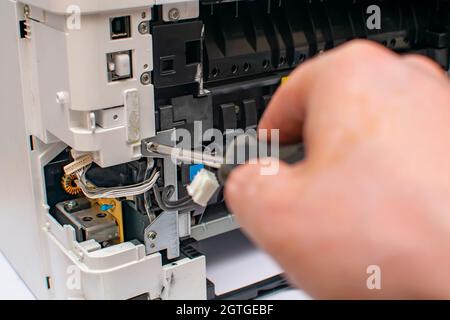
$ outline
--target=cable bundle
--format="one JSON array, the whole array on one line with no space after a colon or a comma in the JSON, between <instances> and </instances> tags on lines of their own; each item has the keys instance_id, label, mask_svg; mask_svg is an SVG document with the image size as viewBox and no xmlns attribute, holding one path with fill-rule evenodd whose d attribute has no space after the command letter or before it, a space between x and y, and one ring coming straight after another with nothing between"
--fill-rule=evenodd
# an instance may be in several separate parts
<instances>
[{"instance_id":1,"label":"cable bundle","mask_svg":"<svg viewBox=\"0 0 450 320\"><path fill-rule=\"evenodd\" d=\"M105 198L110 199L114 199L126 197L130 197L140 195L145 193L151 190L156 183L160 176L160 173L156 170L153 171L149 178L139 183L133 185L118 187L105 188L96 186L86 178L86 174L90 167L89 166L80 170L76 173L78 180L77 184L81 189L83 193L87 198L94 199Z\"/></svg>"}]
</instances>

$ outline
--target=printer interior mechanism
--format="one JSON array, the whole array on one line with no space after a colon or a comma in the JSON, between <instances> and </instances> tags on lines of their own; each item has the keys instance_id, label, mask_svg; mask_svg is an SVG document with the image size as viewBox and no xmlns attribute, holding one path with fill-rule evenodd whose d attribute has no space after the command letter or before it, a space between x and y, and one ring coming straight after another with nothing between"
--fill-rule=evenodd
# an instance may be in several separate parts
<instances>
[{"instance_id":1,"label":"printer interior mechanism","mask_svg":"<svg viewBox=\"0 0 450 320\"><path fill-rule=\"evenodd\" d=\"M450 1L420 1L208 0L165 1L161 0L117 1L25 1L1 5L17 17L19 63L25 67L20 70L29 147L28 153L35 201L31 222L37 221L43 274L47 284L45 290L35 289L41 297L94 299L203 299L254 298L290 286L282 274L224 293L216 293L214 282L207 275L208 257L202 250L201 242L240 229L224 202L223 189L216 165L176 159L154 147L201 152L209 149L211 159L227 148L226 142L241 134L255 131L259 120L277 88L286 80L293 69L312 58L353 39L371 39L399 53L416 53L430 57L447 71L449 66ZM67 281L75 275L80 278L71 285Z\"/></svg>"}]
</instances>

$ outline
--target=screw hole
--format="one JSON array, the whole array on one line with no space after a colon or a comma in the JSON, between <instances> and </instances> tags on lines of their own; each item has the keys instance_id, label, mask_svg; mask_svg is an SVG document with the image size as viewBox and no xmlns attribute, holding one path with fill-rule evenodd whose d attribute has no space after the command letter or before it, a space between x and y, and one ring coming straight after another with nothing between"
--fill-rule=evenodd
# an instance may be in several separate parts
<instances>
[{"instance_id":1,"label":"screw hole","mask_svg":"<svg viewBox=\"0 0 450 320\"><path fill-rule=\"evenodd\" d=\"M390 42L390 45L393 47L397 46L396 45L396 39L392 39Z\"/></svg>"},{"instance_id":2,"label":"screw hole","mask_svg":"<svg viewBox=\"0 0 450 320\"><path fill-rule=\"evenodd\" d=\"M91 217L84 217L81 219L85 222L89 222L93 220L93 218Z\"/></svg>"},{"instance_id":3,"label":"screw hole","mask_svg":"<svg viewBox=\"0 0 450 320\"><path fill-rule=\"evenodd\" d=\"M264 60L262 64L262 65L264 69L268 69L270 64L269 60Z\"/></svg>"},{"instance_id":4,"label":"screw hole","mask_svg":"<svg viewBox=\"0 0 450 320\"><path fill-rule=\"evenodd\" d=\"M233 65L231 69L232 74L236 74L237 73L239 68L238 67L237 65Z\"/></svg>"},{"instance_id":5,"label":"screw hole","mask_svg":"<svg viewBox=\"0 0 450 320\"><path fill-rule=\"evenodd\" d=\"M244 71L247 72L251 69L251 65L249 63L245 63L244 66Z\"/></svg>"},{"instance_id":6,"label":"screw hole","mask_svg":"<svg viewBox=\"0 0 450 320\"><path fill-rule=\"evenodd\" d=\"M113 118L113 120L118 120L119 116L118 115L114 115Z\"/></svg>"},{"instance_id":7,"label":"screw hole","mask_svg":"<svg viewBox=\"0 0 450 320\"><path fill-rule=\"evenodd\" d=\"M286 64L286 57L282 56L280 59L280 65L282 65Z\"/></svg>"},{"instance_id":8,"label":"screw hole","mask_svg":"<svg viewBox=\"0 0 450 320\"><path fill-rule=\"evenodd\" d=\"M214 78L218 76L219 75L219 71L218 68L213 68L211 72L212 77L214 77Z\"/></svg>"},{"instance_id":9,"label":"screw hole","mask_svg":"<svg viewBox=\"0 0 450 320\"><path fill-rule=\"evenodd\" d=\"M103 213L98 213L96 216L99 218L105 218L107 215Z\"/></svg>"}]
</instances>

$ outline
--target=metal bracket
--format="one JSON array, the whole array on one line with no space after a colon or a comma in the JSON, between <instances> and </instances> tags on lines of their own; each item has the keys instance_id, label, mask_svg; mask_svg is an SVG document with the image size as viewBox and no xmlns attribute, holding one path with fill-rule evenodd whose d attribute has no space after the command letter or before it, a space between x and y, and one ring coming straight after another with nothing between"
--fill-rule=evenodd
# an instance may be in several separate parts
<instances>
[{"instance_id":1,"label":"metal bracket","mask_svg":"<svg viewBox=\"0 0 450 320\"><path fill-rule=\"evenodd\" d=\"M189 19L199 18L199 1L190 1L188 2L180 2L165 4L162 5L163 9L162 12L163 22L171 22Z\"/></svg>"},{"instance_id":2,"label":"metal bracket","mask_svg":"<svg viewBox=\"0 0 450 320\"><path fill-rule=\"evenodd\" d=\"M179 257L180 253L180 243L178 233L178 213L174 212L164 212L145 229L145 245L147 254L152 254L167 249L167 255L168 259L173 259Z\"/></svg>"},{"instance_id":3,"label":"metal bracket","mask_svg":"<svg viewBox=\"0 0 450 320\"><path fill-rule=\"evenodd\" d=\"M168 259L178 258L180 254L179 243L179 217L178 212L162 212L145 230L145 241L146 253L150 254L167 249L167 255ZM161 157L162 156L148 151L147 145L149 141L142 141L142 156L151 158L155 157L160 158L162 157L164 162L164 182L165 186L171 185L177 187L177 168L176 164L172 162L170 156ZM172 146L176 143L172 141L173 129L165 132L160 132L157 137L150 139L150 141ZM177 188L171 200L177 200Z\"/></svg>"}]
</instances>

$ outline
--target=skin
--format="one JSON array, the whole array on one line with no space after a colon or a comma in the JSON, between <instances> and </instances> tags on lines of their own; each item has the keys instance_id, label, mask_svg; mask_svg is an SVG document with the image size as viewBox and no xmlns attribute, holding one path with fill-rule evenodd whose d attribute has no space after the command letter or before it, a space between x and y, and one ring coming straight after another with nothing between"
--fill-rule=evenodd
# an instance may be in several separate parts
<instances>
[{"instance_id":1,"label":"skin","mask_svg":"<svg viewBox=\"0 0 450 320\"><path fill-rule=\"evenodd\" d=\"M244 165L235 170L226 185L225 195L228 206L236 216L246 234L259 246L271 254L284 269L292 283L317 298L409 299L416 298L450 298L450 88L448 78L441 68L426 58L414 55L400 56L374 43L358 40L349 43L305 63L292 73L288 81L277 91L260 124L260 129L280 129L281 143L305 142L308 157L296 165L280 164L279 173L273 176L262 176L260 165ZM381 269L381 290L367 289L368 267L377 264Z\"/></svg>"}]
</instances>

